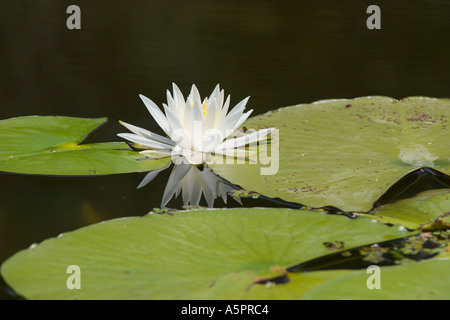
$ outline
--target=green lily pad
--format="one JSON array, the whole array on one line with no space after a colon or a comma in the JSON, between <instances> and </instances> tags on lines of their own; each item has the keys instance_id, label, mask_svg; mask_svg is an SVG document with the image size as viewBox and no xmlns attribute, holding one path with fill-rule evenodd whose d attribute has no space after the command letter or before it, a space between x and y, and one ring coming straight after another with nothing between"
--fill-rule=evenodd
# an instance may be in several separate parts
<instances>
[{"instance_id":1,"label":"green lily pad","mask_svg":"<svg viewBox=\"0 0 450 320\"><path fill-rule=\"evenodd\" d=\"M245 124L246 128L255 129L274 127L280 131L272 133L272 143L279 141L278 149L260 148L258 163L234 164L224 164L217 161L209 165L217 174L248 191L253 191L271 198L278 198L312 207L334 206L344 211L368 212L373 205L394 183L407 174L422 167L430 167L445 174L450 174L450 131L448 126L450 117L450 99L441 99L414 97L397 100L386 97L366 97L350 100L332 100L287 107L251 118Z\"/></svg>"},{"instance_id":2,"label":"green lily pad","mask_svg":"<svg viewBox=\"0 0 450 320\"><path fill-rule=\"evenodd\" d=\"M409 229L416 229L428 224L430 224L441 217L444 221L449 219L446 215L450 215L450 189L437 189L423 192L412 198L401 200L394 203L378 207L373 210L369 216L372 216L376 219L384 223L399 224Z\"/></svg>"},{"instance_id":3,"label":"green lily pad","mask_svg":"<svg viewBox=\"0 0 450 320\"><path fill-rule=\"evenodd\" d=\"M7 172L29 174L58 175L98 175L120 173L148 171L164 167L168 161L158 160L149 160L141 161L144 157L137 152L132 151L126 143L118 142L82 144L82 142L88 134L106 122L106 118L89 119L66 117L40 116L28 116L0 120L0 171Z\"/></svg>"},{"instance_id":4,"label":"green lily pad","mask_svg":"<svg viewBox=\"0 0 450 320\"><path fill-rule=\"evenodd\" d=\"M444 259L432 259L417 263L413 263L405 265L385 267L379 269L379 279L380 289L375 288L369 289L366 284L370 276L375 276L375 272L368 273L364 270L355 272L335 278L318 285L302 297L304 299L322 300L327 299L337 299L354 300L358 299L373 300L377 299L404 300L446 300L450 299L450 279L447 275L450 268L450 260Z\"/></svg>"},{"instance_id":5,"label":"green lily pad","mask_svg":"<svg viewBox=\"0 0 450 320\"><path fill-rule=\"evenodd\" d=\"M366 217L360 217L353 220L341 215L332 215L304 210L261 208L181 211L168 214L150 214L143 217L134 217L112 220L80 229L46 241L14 255L1 266L1 273L6 282L19 294L29 299L208 299L228 297L241 298L264 297L267 293L273 298L283 299L298 296L315 285L338 275L322 276L300 276L305 281L302 288L289 288L263 293L259 292L268 284L287 277L286 286L294 286L300 278L287 272L289 266L330 254L324 243L338 241L343 244L342 250L404 237L412 234L403 228L391 227ZM66 282L71 275L65 272L71 264L80 267L80 289L68 289Z\"/></svg>"}]
</instances>

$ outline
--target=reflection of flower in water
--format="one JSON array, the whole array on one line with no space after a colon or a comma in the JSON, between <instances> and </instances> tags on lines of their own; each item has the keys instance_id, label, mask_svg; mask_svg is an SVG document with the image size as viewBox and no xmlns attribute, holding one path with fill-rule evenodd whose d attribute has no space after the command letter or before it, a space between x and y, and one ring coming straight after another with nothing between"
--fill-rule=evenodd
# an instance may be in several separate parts
<instances>
[{"instance_id":1,"label":"reflection of flower in water","mask_svg":"<svg viewBox=\"0 0 450 320\"><path fill-rule=\"evenodd\" d=\"M196 166L188 164L182 163L180 164L175 164L173 168L165 188L163 197L161 207L165 207L170 200L174 197L178 197L181 192L184 206L199 206L202 195L202 193L209 207L213 207L215 198L221 197L226 205L227 197L229 193L236 189L225 180L214 173L208 167L204 166L202 171ZM138 186L138 190L150 182L162 171L168 168L170 164L165 168L149 172ZM233 197L237 201L241 204L239 197Z\"/></svg>"}]
</instances>

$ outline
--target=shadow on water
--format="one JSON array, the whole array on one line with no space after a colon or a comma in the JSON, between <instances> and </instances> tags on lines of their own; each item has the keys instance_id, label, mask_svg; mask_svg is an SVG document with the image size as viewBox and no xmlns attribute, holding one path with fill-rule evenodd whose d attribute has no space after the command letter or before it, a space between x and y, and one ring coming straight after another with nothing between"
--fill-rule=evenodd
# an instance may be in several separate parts
<instances>
[{"instance_id":1,"label":"shadow on water","mask_svg":"<svg viewBox=\"0 0 450 320\"><path fill-rule=\"evenodd\" d=\"M432 168L424 167L411 172L403 177L393 185L376 201L374 206L380 206L400 200L413 197L422 192L427 190L445 188L450 188L450 176L447 175Z\"/></svg>"}]
</instances>

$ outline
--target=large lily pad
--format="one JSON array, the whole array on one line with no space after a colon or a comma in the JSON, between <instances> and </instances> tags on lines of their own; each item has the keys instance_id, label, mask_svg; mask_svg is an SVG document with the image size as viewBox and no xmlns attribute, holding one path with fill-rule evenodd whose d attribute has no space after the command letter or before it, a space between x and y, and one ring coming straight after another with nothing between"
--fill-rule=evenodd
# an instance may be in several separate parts
<instances>
[{"instance_id":1,"label":"large lily pad","mask_svg":"<svg viewBox=\"0 0 450 320\"><path fill-rule=\"evenodd\" d=\"M150 160L140 161L144 158L137 152L132 151L126 143L118 142L82 144L86 136L105 122L106 118L89 119L66 117L40 116L28 116L0 120L0 171L6 172L30 174L61 175L96 175L147 171L164 167L168 161L158 160Z\"/></svg>"},{"instance_id":2,"label":"large lily pad","mask_svg":"<svg viewBox=\"0 0 450 320\"><path fill-rule=\"evenodd\" d=\"M329 254L329 248L324 244L334 241L341 243L341 250L404 237L410 235L404 228L390 227L365 216L352 220L344 216L326 214L304 210L257 208L241 209L198 210L168 214L150 214L146 216L117 219L86 227L43 242L13 256L2 265L1 274L9 285L19 294L30 299L175 299L252 298L269 296L280 299L297 297L316 285L343 273L338 272L327 275L293 275L287 272L287 267ZM81 289L67 289L66 282L70 275L65 272L70 265L80 266ZM294 286L264 294L260 290L278 279L288 279L282 286ZM254 294L248 295L250 287L258 287ZM296 287L300 280L302 287Z\"/></svg>"},{"instance_id":3,"label":"large lily pad","mask_svg":"<svg viewBox=\"0 0 450 320\"><path fill-rule=\"evenodd\" d=\"M374 202L398 180L408 173L423 167L431 167L445 174L450 174L450 131L448 126L450 117L450 100L429 98L414 97L397 100L386 97L367 97L350 100L339 100L325 101L288 107L249 119L244 126L254 129L274 127L280 131L272 137L272 141L279 141L279 157L274 153L268 156L271 148L260 148L260 159L265 159L255 164L226 164L214 163L210 165L217 174L249 191L254 191L271 198L280 198L286 201L299 203L311 207L334 206L346 211L355 211L368 212L372 207ZM260 168L278 167L278 171L267 170L276 174L263 175ZM268 164L268 159L273 161Z\"/></svg>"}]
</instances>

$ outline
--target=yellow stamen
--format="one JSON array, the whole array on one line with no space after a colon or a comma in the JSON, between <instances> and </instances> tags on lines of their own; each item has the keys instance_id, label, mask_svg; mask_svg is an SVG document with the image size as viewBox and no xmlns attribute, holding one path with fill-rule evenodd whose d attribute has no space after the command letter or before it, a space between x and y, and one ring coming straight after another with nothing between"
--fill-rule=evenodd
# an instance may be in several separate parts
<instances>
[{"instance_id":1,"label":"yellow stamen","mask_svg":"<svg viewBox=\"0 0 450 320\"><path fill-rule=\"evenodd\" d=\"M205 114L206 116L206 112L208 108L208 100L206 97L202 106L204 116Z\"/></svg>"}]
</instances>

